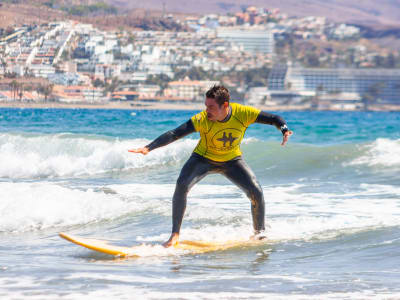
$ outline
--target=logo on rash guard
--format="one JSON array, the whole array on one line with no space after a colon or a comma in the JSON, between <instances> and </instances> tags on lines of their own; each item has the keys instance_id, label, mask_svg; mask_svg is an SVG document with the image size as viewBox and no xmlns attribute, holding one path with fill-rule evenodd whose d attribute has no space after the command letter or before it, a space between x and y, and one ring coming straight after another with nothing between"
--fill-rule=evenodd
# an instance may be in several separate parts
<instances>
[{"instance_id":1,"label":"logo on rash guard","mask_svg":"<svg viewBox=\"0 0 400 300\"><path fill-rule=\"evenodd\" d=\"M226 147L226 143L229 142L230 142L230 145L228 146L232 146L233 141L234 141L239 138L235 137L232 137L232 133L230 131L229 136L229 137L226 136L226 132L224 131L223 133L223 137L216 140L224 142L223 143L223 147Z\"/></svg>"},{"instance_id":2,"label":"logo on rash guard","mask_svg":"<svg viewBox=\"0 0 400 300\"><path fill-rule=\"evenodd\" d=\"M218 132L213 136L212 140L213 146L210 146L213 148L217 150L230 150L236 147L239 143L241 139L242 133L240 130L232 128L228 128L230 129L225 129Z\"/></svg>"}]
</instances>

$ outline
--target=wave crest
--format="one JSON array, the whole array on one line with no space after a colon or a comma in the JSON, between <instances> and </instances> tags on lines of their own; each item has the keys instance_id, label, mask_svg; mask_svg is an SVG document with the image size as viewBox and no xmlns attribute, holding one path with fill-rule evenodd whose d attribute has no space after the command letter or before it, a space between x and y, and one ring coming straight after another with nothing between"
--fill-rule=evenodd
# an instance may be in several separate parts
<instances>
[{"instance_id":1,"label":"wave crest","mask_svg":"<svg viewBox=\"0 0 400 300\"><path fill-rule=\"evenodd\" d=\"M193 148L196 142L192 140L182 140L157 150L153 153L145 156L127 152L128 149L145 146L150 141L143 139L135 139L131 140L105 139L90 137L83 137L67 134L31 136L4 134L0 134L0 159L2 163L0 167L0 178L25 179L85 176L117 171L129 170L168 164L182 160Z\"/></svg>"}]
</instances>

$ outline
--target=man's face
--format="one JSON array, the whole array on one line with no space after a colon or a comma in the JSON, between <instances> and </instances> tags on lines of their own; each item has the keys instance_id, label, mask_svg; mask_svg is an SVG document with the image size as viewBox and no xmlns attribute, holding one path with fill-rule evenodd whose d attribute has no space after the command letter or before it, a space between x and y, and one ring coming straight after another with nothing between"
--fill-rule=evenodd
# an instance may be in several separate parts
<instances>
[{"instance_id":1,"label":"man's face","mask_svg":"<svg viewBox=\"0 0 400 300\"><path fill-rule=\"evenodd\" d=\"M223 105L219 106L215 99L211 98L206 98L205 103L206 108L207 118L212 121L222 121L226 116L226 108L228 104L226 101Z\"/></svg>"}]
</instances>

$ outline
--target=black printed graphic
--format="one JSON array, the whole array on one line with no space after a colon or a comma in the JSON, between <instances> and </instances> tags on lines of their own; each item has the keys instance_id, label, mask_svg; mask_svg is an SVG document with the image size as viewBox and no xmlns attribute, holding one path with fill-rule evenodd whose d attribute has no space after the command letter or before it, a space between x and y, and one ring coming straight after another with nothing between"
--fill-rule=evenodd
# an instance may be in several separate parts
<instances>
[{"instance_id":1,"label":"black printed graphic","mask_svg":"<svg viewBox=\"0 0 400 300\"><path fill-rule=\"evenodd\" d=\"M235 137L233 137L231 132L230 132L228 137L227 138L226 133L225 130L223 133L223 137L216 140L224 142L223 147L226 147L226 143L229 142L230 142L230 145L228 146L232 146L233 141L234 141L239 138Z\"/></svg>"}]
</instances>

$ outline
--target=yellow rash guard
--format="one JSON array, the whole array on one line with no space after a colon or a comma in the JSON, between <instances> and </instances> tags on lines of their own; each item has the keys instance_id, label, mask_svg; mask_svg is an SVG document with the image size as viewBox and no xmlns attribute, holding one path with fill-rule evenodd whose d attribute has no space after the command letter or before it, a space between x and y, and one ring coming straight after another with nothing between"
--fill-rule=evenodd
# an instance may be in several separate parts
<instances>
[{"instance_id":1,"label":"yellow rash guard","mask_svg":"<svg viewBox=\"0 0 400 300\"><path fill-rule=\"evenodd\" d=\"M240 148L240 144L244 136L246 130L249 125L255 122L261 110L252 107L243 105L236 103L230 103L232 110L231 116L229 120L225 122L214 121L210 121L207 117L206 111L202 111L191 118L193 124L196 131L200 132L200 140L193 152L213 161L223 162L228 161L242 154Z\"/></svg>"}]
</instances>

